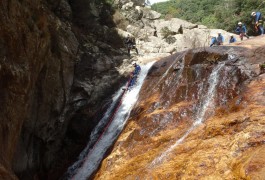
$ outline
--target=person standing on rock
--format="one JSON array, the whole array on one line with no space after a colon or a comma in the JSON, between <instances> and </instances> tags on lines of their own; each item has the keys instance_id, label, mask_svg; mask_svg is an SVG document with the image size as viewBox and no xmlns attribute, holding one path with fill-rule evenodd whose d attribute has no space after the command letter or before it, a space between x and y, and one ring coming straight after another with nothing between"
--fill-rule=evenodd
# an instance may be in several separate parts
<instances>
[{"instance_id":1,"label":"person standing on rock","mask_svg":"<svg viewBox=\"0 0 265 180\"><path fill-rule=\"evenodd\" d=\"M241 23L243 22L238 22L238 25L235 31L238 35L239 33L239 36L242 42L244 36L248 38L250 37L247 35L247 31L246 26Z\"/></svg>"},{"instance_id":2,"label":"person standing on rock","mask_svg":"<svg viewBox=\"0 0 265 180\"><path fill-rule=\"evenodd\" d=\"M260 35L263 35L264 34L264 30L263 25L262 16L261 12L252 12L251 15L254 19L255 21L255 27L256 31L259 31Z\"/></svg>"},{"instance_id":3,"label":"person standing on rock","mask_svg":"<svg viewBox=\"0 0 265 180\"><path fill-rule=\"evenodd\" d=\"M224 37L222 36L221 32L218 32L217 41L217 45L223 45L224 41Z\"/></svg>"},{"instance_id":4,"label":"person standing on rock","mask_svg":"<svg viewBox=\"0 0 265 180\"><path fill-rule=\"evenodd\" d=\"M231 35L229 40L229 44L236 42L236 38L234 37L232 36L234 35Z\"/></svg>"},{"instance_id":5,"label":"person standing on rock","mask_svg":"<svg viewBox=\"0 0 265 180\"><path fill-rule=\"evenodd\" d=\"M137 50L136 45L135 38L134 37L130 37L129 33L125 40L125 43L127 47L128 54L130 57L130 51L131 49L135 49L135 50L138 56L138 48Z\"/></svg>"},{"instance_id":6,"label":"person standing on rock","mask_svg":"<svg viewBox=\"0 0 265 180\"><path fill-rule=\"evenodd\" d=\"M157 35L157 31L155 26L154 28L154 34L152 34L156 37L159 37Z\"/></svg>"}]
</instances>

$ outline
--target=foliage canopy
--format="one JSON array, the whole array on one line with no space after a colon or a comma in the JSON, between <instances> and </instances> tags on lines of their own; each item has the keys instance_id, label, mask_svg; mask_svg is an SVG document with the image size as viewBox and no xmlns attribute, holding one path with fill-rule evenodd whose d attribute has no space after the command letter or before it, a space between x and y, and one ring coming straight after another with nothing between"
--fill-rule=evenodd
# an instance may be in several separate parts
<instances>
[{"instance_id":1,"label":"foliage canopy","mask_svg":"<svg viewBox=\"0 0 265 180\"><path fill-rule=\"evenodd\" d=\"M248 28L249 35L254 34L253 27L252 17L250 16L251 12L255 11L259 11L265 13L265 0L203 0L170 0L170 1L158 3L152 5L152 9L156 11L161 13L163 18L170 17L175 17L186 20L193 23L201 24L205 25L210 28L214 28L223 29L227 31L234 32L238 22L240 21L244 23Z\"/></svg>"}]
</instances>

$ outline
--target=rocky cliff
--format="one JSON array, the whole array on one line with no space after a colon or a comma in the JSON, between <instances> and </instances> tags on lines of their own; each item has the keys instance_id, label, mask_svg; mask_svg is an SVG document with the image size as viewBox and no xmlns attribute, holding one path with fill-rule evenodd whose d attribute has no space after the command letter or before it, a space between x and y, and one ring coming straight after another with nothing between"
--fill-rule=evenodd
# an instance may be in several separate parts
<instances>
[{"instance_id":1,"label":"rocky cliff","mask_svg":"<svg viewBox=\"0 0 265 180\"><path fill-rule=\"evenodd\" d=\"M149 73L141 91L137 104L132 111L128 124L118 139L109 155L105 159L94 179L217 179L265 179L265 169L264 162L265 154L264 150L265 138L264 124L265 120L265 76L259 65L264 63L265 50L264 37L259 37L243 42L237 43L233 46L188 50L165 58L155 63Z\"/></svg>"},{"instance_id":2,"label":"rocky cliff","mask_svg":"<svg viewBox=\"0 0 265 180\"><path fill-rule=\"evenodd\" d=\"M225 39L225 44L228 44L231 34L231 33L225 31L220 29L210 29L203 25L195 24L176 18L160 19L161 14L156 12L152 10L147 6L139 6L139 4L132 1L115 1L119 10L115 15L115 22L119 30L118 32L123 36L129 33L131 35L137 38L137 46L140 50L140 54L150 58L163 57L167 56L174 53L192 48L201 47L209 47L211 36L217 36L218 32L222 33ZM141 57L139 58L141 62ZM236 36L235 34L232 35Z\"/></svg>"},{"instance_id":3,"label":"rocky cliff","mask_svg":"<svg viewBox=\"0 0 265 180\"><path fill-rule=\"evenodd\" d=\"M0 4L0 104L0 179L58 179L66 169L75 159L88 140L88 135L97 123L110 102L109 97L125 80L126 74L130 69L128 65L132 60L142 61L146 58L156 57L161 55L165 56L177 51L193 47L203 46L207 43L205 40L211 31L202 26L195 25L177 19L173 19L165 22L157 19L161 16L143 5L144 0L119 0L115 1L95 0L37 0L33 1L27 0L2 0ZM123 38L129 33L134 35L137 39L137 45L140 50L140 56L129 59L123 44ZM163 40L165 27L168 27L170 36ZM158 37L153 36L154 26L158 32ZM194 36L204 38L202 40L190 37L193 31ZM185 41L185 46L181 44Z\"/></svg>"}]
</instances>

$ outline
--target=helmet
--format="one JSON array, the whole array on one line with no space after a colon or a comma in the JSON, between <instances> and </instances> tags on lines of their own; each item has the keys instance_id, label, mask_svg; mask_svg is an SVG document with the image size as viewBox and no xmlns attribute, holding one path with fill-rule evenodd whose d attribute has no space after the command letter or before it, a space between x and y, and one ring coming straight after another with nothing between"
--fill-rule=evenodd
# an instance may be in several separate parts
<instances>
[{"instance_id":1,"label":"helmet","mask_svg":"<svg viewBox=\"0 0 265 180\"><path fill-rule=\"evenodd\" d=\"M218 33L219 34L221 34L220 30Z\"/></svg>"},{"instance_id":2,"label":"helmet","mask_svg":"<svg viewBox=\"0 0 265 180\"><path fill-rule=\"evenodd\" d=\"M252 12L251 15L251 16L255 16L256 14L256 12Z\"/></svg>"},{"instance_id":3,"label":"helmet","mask_svg":"<svg viewBox=\"0 0 265 180\"><path fill-rule=\"evenodd\" d=\"M230 34L230 37L233 37L233 34Z\"/></svg>"},{"instance_id":4,"label":"helmet","mask_svg":"<svg viewBox=\"0 0 265 180\"><path fill-rule=\"evenodd\" d=\"M242 22L238 22L238 25L242 25Z\"/></svg>"},{"instance_id":5,"label":"helmet","mask_svg":"<svg viewBox=\"0 0 265 180\"><path fill-rule=\"evenodd\" d=\"M134 61L133 60L132 65L135 65L137 63Z\"/></svg>"}]
</instances>

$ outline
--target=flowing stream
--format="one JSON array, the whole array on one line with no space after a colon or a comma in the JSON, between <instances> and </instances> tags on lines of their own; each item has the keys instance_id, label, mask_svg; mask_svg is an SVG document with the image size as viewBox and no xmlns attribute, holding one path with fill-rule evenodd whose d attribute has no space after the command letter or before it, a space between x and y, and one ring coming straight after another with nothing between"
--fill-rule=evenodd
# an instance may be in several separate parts
<instances>
[{"instance_id":1,"label":"flowing stream","mask_svg":"<svg viewBox=\"0 0 265 180\"><path fill-rule=\"evenodd\" d=\"M103 159L106 152L109 148L114 142L123 129L123 128L126 123L129 116L130 112L137 100L139 92L150 67L152 66L154 62L152 62L140 67L142 68L137 81L136 85L129 91L125 94L119 107L113 118L112 122L101 136L98 134L100 128L101 130L103 126L105 126L112 117L114 111L116 111L115 106L116 108L117 101L120 101L119 97L123 94L122 89L121 89L115 94L113 98L113 102L110 107L106 112L100 122L95 128L91 134L90 141L87 146L79 156L79 160L72 165L68 170L65 179L84 180L90 177L98 167ZM91 148L92 143L95 145Z\"/></svg>"},{"instance_id":2,"label":"flowing stream","mask_svg":"<svg viewBox=\"0 0 265 180\"><path fill-rule=\"evenodd\" d=\"M159 156L152 161L150 167L151 168L159 164L164 161L168 154L174 149L198 126L207 118L208 113L205 112L210 109L214 110L214 104L213 99L216 93L216 88L218 84L220 76L219 71L224 67L225 63L221 62L213 69L211 74L210 75L207 83L208 87L206 93L202 96L200 105L199 106L196 113L194 122L191 127L187 130L183 136L179 139L171 146Z\"/></svg>"}]
</instances>

